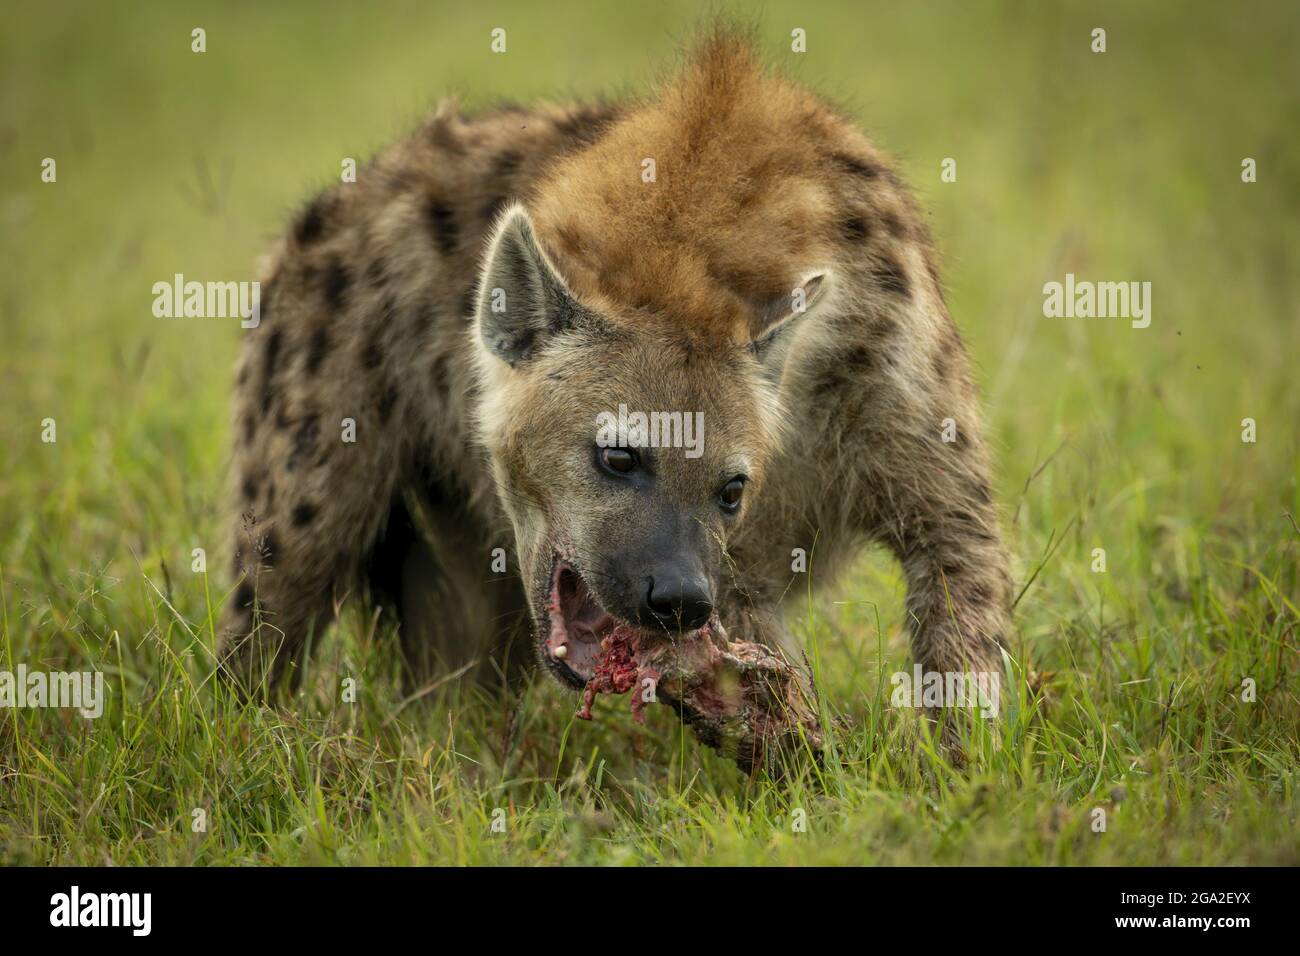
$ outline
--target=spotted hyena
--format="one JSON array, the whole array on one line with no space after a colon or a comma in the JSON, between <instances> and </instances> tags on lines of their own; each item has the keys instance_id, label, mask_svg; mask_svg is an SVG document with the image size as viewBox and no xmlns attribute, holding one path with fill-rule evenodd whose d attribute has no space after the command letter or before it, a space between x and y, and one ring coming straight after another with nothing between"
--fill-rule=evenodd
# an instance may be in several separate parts
<instances>
[{"instance_id":1,"label":"spotted hyena","mask_svg":"<svg viewBox=\"0 0 1300 956\"><path fill-rule=\"evenodd\" d=\"M782 602L828 582L868 542L882 543L900 559L908 583L907 618L915 657L926 669L951 672L1000 668L999 643L1009 631L1010 585L966 352L945 304L926 225L904 185L851 119L810 92L765 70L747 40L723 29L702 39L673 78L643 102L500 109L468 117L446 103L418 133L310 202L277 248L263 286L262 323L248 334L237 369L234 463L237 586L224 621L223 671L248 687L300 673L307 650L346 596L368 596L396 613L412 675L437 667L503 674L532 657L574 689L591 679L602 638L618 625L685 636L716 623L734 638L789 652ZM703 425L696 453L637 440L597 441L597 421L619 410L683 414Z\"/></svg>"}]
</instances>

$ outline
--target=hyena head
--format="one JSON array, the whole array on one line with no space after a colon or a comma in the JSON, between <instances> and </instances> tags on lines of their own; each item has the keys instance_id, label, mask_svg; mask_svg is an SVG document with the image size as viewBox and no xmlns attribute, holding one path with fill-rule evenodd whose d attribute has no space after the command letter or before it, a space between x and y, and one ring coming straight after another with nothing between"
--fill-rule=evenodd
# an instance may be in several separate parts
<instances>
[{"instance_id":1,"label":"hyena head","mask_svg":"<svg viewBox=\"0 0 1300 956\"><path fill-rule=\"evenodd\" d=\"M602 638L621 627L673 636L717 624L715 606L730 574L726 544L752 513L782 437L780 382L792 326L829 287L822 272L796 276L783 300L755 310L750 323L725 342L704 342L679 321L594 295L578 296L543 246L527 212L517 205L504 215L494 234L481 278L475 327L479 383L477 416L480 436L489 453L496 489L514 529L516 550L535 623L538 655L561 682L581 688L592 676Z\"/></svg>"}]
</instances>

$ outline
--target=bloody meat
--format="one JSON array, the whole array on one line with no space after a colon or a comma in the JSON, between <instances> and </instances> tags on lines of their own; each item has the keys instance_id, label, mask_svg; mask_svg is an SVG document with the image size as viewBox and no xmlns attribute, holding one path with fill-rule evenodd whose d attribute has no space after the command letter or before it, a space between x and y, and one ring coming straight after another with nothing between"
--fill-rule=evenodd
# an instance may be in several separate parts
<instances>
[{"instance_id":1,"label":"bloody meat","mask_svg":"<svg viewBox=\"0 0 1300 956\"><path fill-rule=\"evenodd\" d=\"M686 640L667 640L654 635L644 635L622 623L601 641L601 653L584 693L579 718L592 720L592 706L598 694L623 694L632 689L631 709L638 722L644 722L644 681L651 680L656 692L653 699L670 704L704 742L736 760L747 772L764 762L773 770L773 762L765 759L769 752L820 751L821 734L811 687L807 674L767 647L748 642L730 642L721 626L707 626Z\"/></svg>"},{"instance_id":2,"label":"bloody meat","mask_svg":"<svg viewBox=\"0 0 1300 956\"><path fill-rule=\"evenodd\" d=\"M620 625L601 641L602 651L592 676L584 690L582 707L576 716L587 721L592 719L592 706L597 694L623 694L638 684L639 669L636 659L638 641L635 632L625 625ZM633 712L640 721L644 720L637 703L640 695L633 695Z\"/></svg>"}]
</instances>

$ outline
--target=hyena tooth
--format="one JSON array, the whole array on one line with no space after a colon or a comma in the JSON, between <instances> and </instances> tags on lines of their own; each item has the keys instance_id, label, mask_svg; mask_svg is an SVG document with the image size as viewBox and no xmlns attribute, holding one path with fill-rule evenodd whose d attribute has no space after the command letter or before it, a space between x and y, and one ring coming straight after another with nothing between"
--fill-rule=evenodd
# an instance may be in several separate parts
<instances>
[{"instance_id":1,"label":"hyena tooth","mask_svg":"<svg viewBox=\"0 0 1300 956\"><path fill-rule=\"evenodd\" d=\"M552 653L554 658L557 659L562 660L566 658L568 653L568 648L566 644L562 644L555 648Z\"/></svg>"}]
</instances>

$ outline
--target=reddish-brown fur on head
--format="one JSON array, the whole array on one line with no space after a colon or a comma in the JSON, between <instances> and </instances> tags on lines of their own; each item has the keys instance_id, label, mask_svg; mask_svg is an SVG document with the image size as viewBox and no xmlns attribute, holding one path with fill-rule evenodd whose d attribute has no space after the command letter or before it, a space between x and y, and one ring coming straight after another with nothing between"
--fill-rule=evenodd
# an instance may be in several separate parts
<instances>
[{"instance_id":1,"label":"reddish-brown fur on head","mask_svg":"<svg viewBox=\"0 0 1300 956\"><path fill-rule=\"evenodd\" d=\"M578 295L637 311L640 322L667 324L677 334L708 344L747 342L755 336L769 303L787 296L802 277L832 263L836 238L836 201L822 174L826 144L852 130L812 94L764 71L750 40L739 33L718 28L694 49L682 70L651 100L627 113L593 146L558 163L528 202L539 236Z\"/></svg>"}]
</instances>

